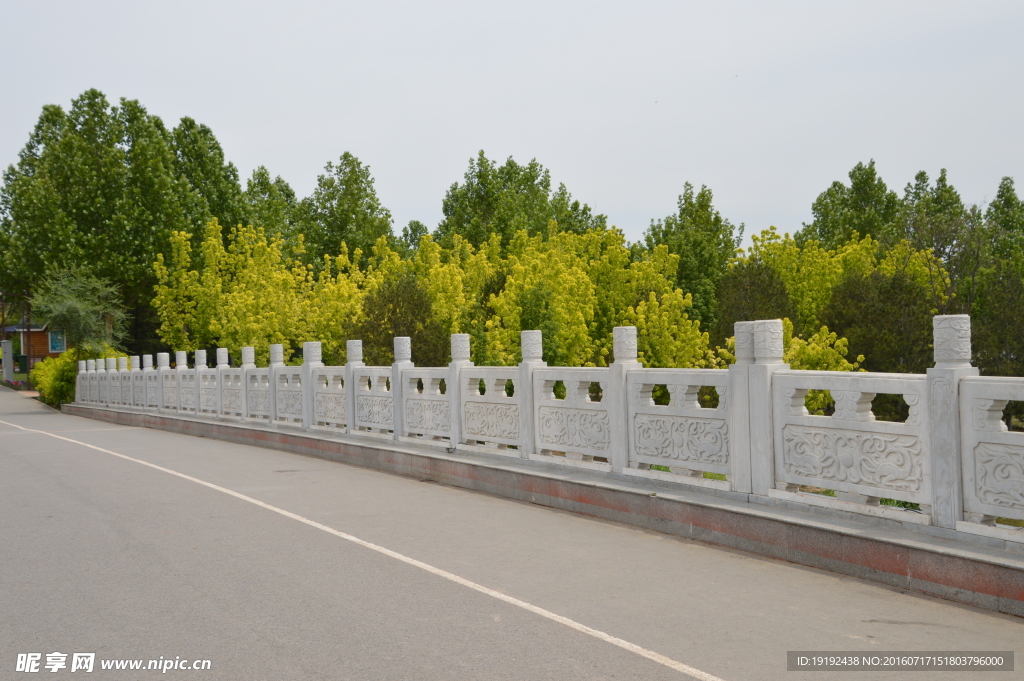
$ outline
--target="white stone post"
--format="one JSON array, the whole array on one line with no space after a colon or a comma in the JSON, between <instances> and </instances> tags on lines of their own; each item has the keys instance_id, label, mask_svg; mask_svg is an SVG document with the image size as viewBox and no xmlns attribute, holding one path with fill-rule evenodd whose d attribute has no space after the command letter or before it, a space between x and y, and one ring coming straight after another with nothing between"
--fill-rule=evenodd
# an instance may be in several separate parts
<instances>
[{"instance_id":1,"label":"white stone post","mask_svg":"<svg viewBox=\"0 0 1024 681\"><path fill-rule=\"evenodd\" d=\"M123 405L131 405L132 379L129 369L129 360L127 356L118 358L119 387L118 404ZM126 401L125 397L125 386L128 385L128 396Z\"/></svg>"},{"instance_id":2,"label":"white stone post","mask_svg":"<svg viewBox=\"0 0 1024 681\"><path fill-rule=\"evenodd\" d=\"M136 398L135 384L138 379L137 375L142 373L141 356L132 356L130 359L130 374L131 388L129 404L135 407L145 407L145 386L144 381L142 382L143 390L142 401L140 404Z\"/></svg>"},{"instance_id":3,"label":"white stone post","mask_svg":"<svg viewBox=\"0 0 1024 681\"><path fill-rule=\"evenodd\" d=\"M753 339L754 364L748 365L749 429L751 472L751 492L755 495L766 497L775 484L774 457L774 433L771 376L777 370L790 368L783 361L784 350L782 320L756 320L750 327Z\"/></svg>"},{"instance_id":4,"label":"white stone post","mask_svg":"<svg viewBox=\"0 0 1024 681\"><path fill-rule=\"evenodd\" d=\"M931 455L932 506L932 523L940 527L955 529L957 521L963 520L962 480L959 397L959 382L962 377L979 375L979 370L971 366L971 331L969 315L943 315L933 317L934 367L927 369L929 423Z\"/></svg>"},{"instance_id":5,"label":"white stone post","mask_svg":"<svg viewBox=\"0 0 1024 681\"><path fill-rule=\"evenodd\" d=\"M13 342L9 340L0 341L0 354L2 354L3 364L3 380L10 382L13 381L15 360L13 350ZM79 400L76 392L76 402Z\"/></svg>"},{"instance_id":6,"label":"white stone post","mask_svg":"<svg viewBox=\"0 0 1024 681\"><path fill-rule=\"evenodd\" d=\"M350 433L356 432L355 420L356 410L357 388L354 378L355 369L364 366L361 340L347 340L346 347L346 362L344 375L346 399L346 430Z\"/></svg>"},{"instance_id":7,"label":"white stone post","mask_svg":"<svg viewBox=\"0 0 1024 681\"><path fill-rule=\"evenodd\" d=\"M614 360L609 366L609 385L603 387L602 402L607 400L609 404L610 428L610 455L609 459L613 473L621 473L623 469L628 468L629 452L627 375L628 370L641 368L638 361L637 330L633 325L613 328L613 354Z\"/></svg>"},{"instance_id":8,"label":"white stone post","mask_svg":"<svg viewBox=\"0 0 1024 681\"><path fill-rule=\"evenodd\" d=\"M394 337L394 362L392 366L391 385L391 391L393 402L393 437L396 441L402 436L406 435L404 420L404 393L401 373L403 369L413 368L414 364L411 360L411 337Z\"/></svg>"},{"instance_id":9,"label":"white stone post","mask_svg":"<svg viewBox=\"0 0 1024 681\"><path fill-rule=\"evenodd\" d=\"M256 368L255 361L255 354L254 347L248 346L241 348L241 369L248 370Z\"/></svg>"},{"instance_id":10,"label":"white stone post","mask_svg":"<svg viewBox=\"0 0 1024 681\"><path fill-rule=\"evenodd\" d=\"M242 382L241 387L241 394L242 416L243 420L247 420L250 416L248 404L248 388L249 384L248 377L250 371L256 368L254 347L250 346L241 347L241 378Z\"/></svg>"},{"instance_id":11,"label":"white stone post","mask_svg":"<svg viewBox=\"0 0 1024 681\"><path fill-rule=\"evenodd\" d=\"M314 407L313 402L314 390L313 371L323 366L322 357L322 342L303 342L302 384L302 414L304 429L309 430L314 424Z\"/></svg>"},{"instance_id":12,"label":"white stone post","mask_svg":"<svg viewBox=\"0 0 1024 681\"><path fill-rule=\"evenodd\" d=\"M97 386L96 403L101 404L106 404L103 393L103 386L107 381L105 365L105 359L100 358L95 361L96 384ZM107 387L108 398L109 396L109 384Z\"/></svg>"},{"instance_id":13,"label":"white stone post","mask_svg":"<svg viewBox=\"0 0 1024 681\"><path fill-rule=\"evenodd\" d=\"M533 376L534 369L546 366L546 362L542 360L543 353L542 332L538 330L525 330L520 333L521 347L521 361L519 365L519 384L516 388L516 394L519 398L522 411L520 421L523 444L520 454L521 458L529 458L530 454L535 453L535 410Z\"/></svg>"},{"instance_id":14,"label":"white stone post","mask_svg":"<svg viewBox=\"0 0 1024 681\"><path fill-rule=\"evenodd\" d=\"M224 418L223 407L223 393L225 380L223 375L225 370L230 368L229 350L219 346L216 350L217 387L217 418Z\"/></svg>"},{"instance_id":15,"label":"white stone post","mask_svg":"<svg viewBox=\"0 0 1024 681\"><path fill-rule=\"evenodd\" d=\"M156 369L158 377L157 385L158 389L157 407L158 411L162 412L169 408L164 402L164 379L167 373L171 371L170 364L170 358L169 353L163 352L157 354L157 365Z\"/></svg>"},{"instance_id":16,"label":"white stone post","mask_svg":"<svg viewBox=\"0 0 1024 681\"><path fill-rule=\"evenodd\" d=\"M207 358L207 354L206 350L195 350L194 362L196 370L208 368ZM197 375L197 381L198 379L198 373Z\"/></svg>"},{"instance_id":17,"label":"white stone post","mask_svg":"<svg viewBox=\"0 0 1024 681\"><path fill-rule=\"evenodd\" d=\"M727 397L729 408L729 433L731 456L731 468L730 481L734 491L750 494L752 490L751 484L750 409L749 377L750 366L754 364L754 322L735 322L734 329L736 362L729 367L729 388Z\"/></svg>"},{"instance_id":18,"label":"white stone post","mask_svg":"<svg viewBox=\"0 0 1024 681\"><path fill-rule=\"evenodd\" d=\"M113 379L115 375L119 376L117 372L117 358L105 358L107 382L107 406L115 404L119 401L119 395L114 396L114 384ZM118 384L117 390L119 391L120 387Z\"/></svg>"},{"instance_id":19,"label":"white stone post","mask_svg":"<svg viewBox=\"0 0 1024 681\"><path fill-rule=\"evenodd\" d=\"M276 370L285 366L284 357L283 344L270 344L269 349L269 372L268 370L270 389L269 387L270 412L269 417L271 425L275 425L277 421L277 402L276 398L277 386L277 377Z\"/></svg>"},{"instance_id":20,"label":"white stone post","mask_svg":"<svg viewBox=\"0 0 1024 681\"><path fill-rule=\"evenodd\" d=\"M461 440L461 424L463 415L461 402L462 384L460 373L462 368L472 366L469 334L452 334L450 340L451 358L446 386L446 394L449 398L451 407L450 415L450 447L455 448Z\"/></svg>"},{"instance_id":21,"label":"white stone post","mask_svg":"<svg viewBox=\"0 0 1024 681\"><path fill-rule=\"evenodd\" d=\"M86 360L87 368L86 395L86 401L91 402L93 401L92 396L92 385L94 381L98 381L98 377L96 375L96 361L92 359ZM98 398L98 382L97 384L97 400Z\"/></svg>"},{"instance_id":22,"label":"white stone post","mask_svg":"<svg viewBox=\"0 0 1024 681\"><path fill-rule=\"evenodd\" d=\"M88 388L87 383L88 378L87 371L87 364L85 360L78 360L78 374L76 377L76 383L75 402L80 403L86 401L82 393L87 393ZM4 355L5 359L5 374L4 379L9 380L6 375L6 369L7 363L12 361L10 352L5 345ZM4 343L9 343L9 341L4 341Z\"/></svg>"}]
</instances>

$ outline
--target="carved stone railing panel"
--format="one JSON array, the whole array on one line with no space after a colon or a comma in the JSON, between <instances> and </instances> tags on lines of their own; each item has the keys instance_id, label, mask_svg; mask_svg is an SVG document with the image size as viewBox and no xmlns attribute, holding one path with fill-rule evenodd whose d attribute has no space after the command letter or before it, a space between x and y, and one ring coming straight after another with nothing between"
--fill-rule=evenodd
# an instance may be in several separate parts
<instances>
[{"instance_id":1,"label":"carved stone railing panel","mask_svg":"<svg viewBox=\"0 0 1024 681\"><path fill-rule=\"evenodd\" d=\"M1024 433L1010 431L1003 420L1003 411L1008 401L1024 401L1024 378L988 377L970 377L960 380L961 442L964 507L965 513L986 517L994 523L994 518L1002 517L1024 520Z\"/></svg>"},{"instance_id":2,"label":"carved stone railing panel","mask_svg":"<svg viewBox=\"0 0 1024 681\"><path fill-rule=\"evenodd\" d=\"M219 395L220 391L218 370L214 368L201 368L197 370L198 378L198 396L197 413L202 415L215 416L219 413Z\"/></svg>"},{"instance_id":3,"label":"carved stone railing panel","mask_svg":"<svg viewBox=\"0 0 1024 681\"><path fill-rule=\"evenodd\" d=\"M520 370L516 367L473 367L460 369L462 424L462 441L472 446L486 447L501 451L513 447L520 449L525 446L523 420L532 417L522 412L523 388L520 384ZM513 396L507 395L506 386L511 379L513 386ZM481 380L484 384L484 393L480 390ZM516 455L516 449L510 452Z\"/></svg>"},{"instance_id":4,"label":"carved stone railing panel","mask_svg":"<svg viewBox=\"0 0 1024 681\"><path fill-rule=\"evenodd\" d=\"M159 380L158 371L151 369L144 372L144 379L146 392L145 405L147 409L157 409L160 403Z\"/></svg>"},{"instance_id":5,"label":"carved stone railing panel","mask_svg":"<svg viewBox=\"0 0 1024 681\"><path fill-rule=\"evenodd\" d=\"M219 370L220 396L220 412L222 416L234 418L245 418L245 397L244 370L240 368L226 368Z\"/></svg>"},{"instance_id":6,"label":"carved stone railing panel","mask_svg":"<svg viewBox=\"0 0 1024 681\"><path fill-rule=\"evenodd\" d=\"M99 383L98 374L94 372L90 372L88 375L88 392L89 396L88 398L90 402L99 402Z\"/></svg>"},{"instance_id":7,"label":"carved stone railing panel","mask_svg":"<svg viewBox=\"0 0 1024 681\"><path fill-rule=\"evenodd\" d=\"M347 428L347 394L345 384L345 367L321 367L312 371L313 390L312 427L316 429L337 430Z\"/></svg>"},{"instance_id":8,"label":"carved stone railing panel","mask_svg":"<svg viewBox=\"0 0 1024 681\"><path fill-rule=\"evenodd\" d=\"M535 405L535 445L540 455L562 454L569 459L588 461L601 460L608 461L611 454L612 416L607 402L591 402L590 389L591 383L599 383L607 394L609 374L608 369L546 367L534 370L533 385ZM555 383L562 380L565 390L565 399L557 399L554 392Z\"/></svg>"},{"instance_id":9,"label":"carved stone railing panel","mask_svg":"<svg viewBox=\"0 0 1024 681\"><path fill-rule=\"evenodd\" d=\"M273 379L275 383L276 422L302 426L303 418L303 408L304 390L302 380L302 368L298 366L274 367L273 374Z\"/></svg>"},{"instance_id":10,"label":"carved stone railing panel","mask_svg":"<svg viewBox=\"0 0 1024 681\"><path fill-rule=\"evenodd\" d=\"M364 435L386 436L394 431L394 405L393 394L389 387L392 374L392 367L374 367L365 366L352 369L352 375L354 384L355 404L355 430Z\"/></svg>"},{"instance_id":11,"label":"carved stone railing panel","mask_svg":"<svg viewBox=\"0 0 1024 681\"><path fill-rule=\"evenodd\" d=\"M452 424L452 411L451 398L453 393L446 384L446 393L442 395L439 384L450 376L448 369L436 368L415 368L402 370L404 413L403 435L443 439L450 439Z\"/></svg>"},{"instance_id":12,"label":"carved stone railing panel","mask_svg":"<svg viewBox=\"0 0 1024 681\"><path fill-rule=\"evenodd\" d=\"M176 411L178 408L178 372L171 370L165 370L160 372L162 381L161 388L162 409L166 411Z\"/></svg>"},{"instance_id":13,"label":"carved stone railing panel","mask_svg":"<svg viewBox=\"0 0 1024 681\"><path fill-rule=\"evenodd\" d=\"M796 489L801 485L830 489L850 495L862 495L868 504L876 504L879 497L926 504L931 504L930 465L927 428L923 422L926 418L919 406L927 401L927 383L924 375L903 374L779 371L772 375L773 412L776 487L783 490ZM871 402L877 394L901 394L910 408L910 415L905 423L877 421L871 410ZM810 390L829 390L835 401L835 410L832 416L809 415L804 405L804 398Z\"/></svg>"},{"instance_id":14,"label":"carved stone railing panel","mask_svg":"<svg viewBox=\"0 0 1024 681\"><path fill-rule=\"evenodd\" d=\"M262 421L269 421L271 417L271 403L270 368L265 368L246 369L245 376L246 418Z\"/></svg>"},{"instance_id":15,"label":"carved stone railing panel","mask_svg":"<svg viewBox=\"0 0 1024 681\"><path fill-rule=\"evenodd\" d=\"M108 400L109 404L114 405L120 404L121 386L121 376L116 370L113 372L108 372Z\"/></svg>"},{"instance_id":16,"label":"carved stone railing panel","mask_svg":"<svg viewBox=\"0 0 1024 681\"><path fill-rule=\"evenodd\" d=\"M97 372L97 382L98 392L97 401L102 404L107 403L108 402L109 388L109 381L108 374L105 372Z\"/></svg>"},{"instance_id":17,"label":"carved stone railing panel","mask_svg":"<svg viewBox=\"0 0 1024 681\"><path fill-rule=\"evenodd\" d=\"M195 412L197 399L196 376L195 370L183 370L177 372L177 376L179 384L179 409L183 412Z\"/></svg>"},{"instance_id":18,"label":"carved stone railing panel","mask_svg":"<svg viewBox=\"0 0 1024 681\"><path fill-rule=\"evenodd\" d=\"M720 370L674 369L638 369L627 372L629 467L636 470L648 469L652 465L667 466L674 473L689 477L703 477L704 472L729 475L731 471L731 452L729 432L729 372ZM720 396L717 408L701 408L698 399L699 389L704 386L713 386ZM671 398L668 405L655 405L652 394L656 385L665 385Z\"/></svg>"}]
</instances>

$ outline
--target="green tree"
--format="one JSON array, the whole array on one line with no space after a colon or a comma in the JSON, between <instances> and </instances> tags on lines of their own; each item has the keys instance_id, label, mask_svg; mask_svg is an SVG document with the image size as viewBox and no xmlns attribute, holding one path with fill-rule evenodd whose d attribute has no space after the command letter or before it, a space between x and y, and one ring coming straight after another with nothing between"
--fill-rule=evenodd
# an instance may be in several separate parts
<instances>
[{"instance_id":1,"label":"green tree","mask_svg":"<svg viewBox=\"0 0 1024 681\"><path fill-rule=\"evenodd\" d=\"M793 306L783 280L772 266L757 257L742 258L731 266L719 282L718 293L719 308L718 325L712 341L721 346L727 338L733 336L735 322L773 319L794 317Z\"/></svg>"},{"instance_id":2,"label":"green tree","mask_svg":"<svg viewBox=\"0 0 1024 681\"><path fill-rule=\"evenodd\" d=\"M200 200L198 211L204 224L210 217L216 217L220 224L228 228L250 223L251 218L242 194L237 167L225 160L223 150L210 128L186 116L170 134L171 144L174 152L176 174L186 180ZM202 230L195 230L196 246L203 235Z\"/></svg>"},{"instance_id":3,"label":"green tree","mask_svg":"<svg viewBox=\"0 0 1024 681\"><path fill-rule=\"evenodd\" d=\"M294 243L298 232L295 223L298 202L295 192L287 182L279 176L272 178L266 166L259 166L253 172L247 183L243 196L252 225L265 230L268 234L281 236L289 244Z\"/></svg>"},{"instance_id":4,"label":"green tree","mask_svg":"<svg viewBox=\"0 0 1024 681\"><path fill-rule=\"evenodd\" d=\"M477 157L471 160L463 184L455 183L449 188L442 206L444 218L437 228L437 238L444 245L450 245L454 236L459 235L476 248L487 242L493 233L499 235L503 247L507 247L517 232L524 231L529 235L546 234L549 229L580 234L605 226L607 217L594 214L589 206L573 199L563 184L552 194L550 172L534 159L525 165L518 164L510 156L502 167L487 158L481 150Z\"/></svg>"},{"instance_id":5,"label":"green tree","mask_svg":"<svg viewBox=\"0 0 1024 681\"><path fill-rule=\"evenodd\" d=\"M677 213L652 222L644 237L648 250L663 243L672 254L679 258L674 284L692 297L691 317L700 322L705 329L713 329L717 326L718 303L717 290L719 281L725 273L729 262L735 255L742 238L743 226L735 227L714 208L712 191L704 185L696 194L692 185L686 182L683 194L678 197Z\"/></svg>"},{"instance_id":6,"label":"green tree","mask_svg":"<svg viewBox=\"0 0 1024 681\"><path fill-rule=\"evenodd\" d=\"M16 165L6 168L0 193L0 229L5 256L0 264L2 282L7 291L28 291L52 269L82 268L117 287L125 307L132 311L134 352L150 350L155 328L149 303L155 278L151 266L157 254L167 250L171 231L193 232L196 227L195 195L187 181L175 174L175 157L165 126L136 101L123 99L113 108L99 90L89 90L73 101L67 113L57 105L46 105Z\"/></svg>"},{"instance_id":7,"label":"green tree","mask_svg":"<svg viewBox=\"0 0 1024 681\"><path fill-rule=\"evenodd\" d=\"M305 236L307 260L318 267L324 255L338 254L342 242L346 243L351 253L358 249L366 256L381 236L392 238L392 215L378 200L369 166L363 164L349 152L345 152L336 164L328 162L325 167L325 173L318 176L317 186L312 195L301 202L299 208L299 229Z\"/></svg>"},{"instance_id":8,"label":"green tree","mask_svg":"<svg viewBox=\"0 0 1024 681\"><path fill-rule=\"evenodd\" d=\"M849 186L837 181L819 195L812 205L814 220L795 235L796 244L802 246L809 240L818 240L826 250L835 249L851 240L856 234L861 237L870 236L879 239L891 233L900 214L901 202L897 194L889 189L876 172L874 159L867 164L859 163L849 172L850 182Z\"/></svg>"},{"instance_id":9,"label":"green tree","mask_svg":"<svg viewBox=\"0 0 1024 681\"><path fill-rule=\"evenodd\" d=\"M63 329L68 347L92 353L102 347L118 345L126 338L128 317L121 305L120 296L116 288L109 283L81 269L55 271L42 281L32 298L32 305L35 316L45 321L52 328Z\"/></svg>"}]
</instances>

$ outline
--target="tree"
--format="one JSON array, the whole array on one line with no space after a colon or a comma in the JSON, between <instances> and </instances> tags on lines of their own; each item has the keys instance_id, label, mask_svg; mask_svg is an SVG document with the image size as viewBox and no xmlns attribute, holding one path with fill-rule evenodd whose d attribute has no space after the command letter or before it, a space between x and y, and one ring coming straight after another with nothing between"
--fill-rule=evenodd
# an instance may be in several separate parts
<instances>
[{"instance_id":1,"label":"tree","mask_svg":"<svg viewBox=\"0 0 1024 681\"><path fill-rule=\"evenodd\" d=\"M278 176L273 179L265 166L258 166L247 181L247 185L243 198L247 206L252 225L266 230L268 234L281 236L288 240L293 239L295 234L295 212L298 202L295 192L285 180Z\"/></svg>"},{"instance_id":2,"label":"tree","mask_svg":"<svg viewBox=\"0 0 1024 681\"><path fill-rule=\"evenodd\" d=\"M884 182L877 174L874 159L867 164L859 163L849 172L850 186L837 181L819 195L812 205L814 220L795 235L796 243L802 247L808 240L818 240L826 250L834 249L850 241L854 236L882 238L891 233L900 214L901 202L897 194L889 190Z\"/></svg>"},{"instance_id":3,"label":"tree","mask_svg":"<svg viewBox=\"0 0 1024 681\"><path fill-rule=\"evenodd\" d=\"M0 240L5 251L0 277L7 292L27 291L50 271L67 268L83 269L117 287L125 307L132 311L132 351L149 350L153 328L149 303L155 279L151 266L157 254L168 250L170 233L179 231L191 234L196 227L195 195L187 181L175 174L176 161L167 130L159 119L150 115L137 101L122 99L117 107L110 106L101 91L89 90L73 101L67 113L57 105L46 105L17 163L6 170L0 196Z\"/></svg>"},{"instance_id":4,"label":"tree","mask_svg":"<svg viewBox=\"0 0 1024 681\"><path fill-rule=\"evenodd\" d=\"M678 267L674 277L676 286L692 296L690 315L707 329L713 329L717 326L718 305L717 290L719 282L742 239L743 224L737 229L714 208L712 191L704 185L696 194L691 183L685 183L683 194L678 197L677 213L653 222L645 234L645 242L649 250L660 244L666 245L670 253L678 256Z\"/></svg>"},{"instance_id":5,"label":"tree","mask_svg":"<svg viewBox=\"0 0 1024 681\"><path fill-rule=\"evenodd\" d=\"M784 282L772 266L757 257L740 259L730 267L719 282L718 293L719 306L718 325L713 340L718 345L724 344L724 340L734 335L734 322L794 317L792 304Z\"/></svg>"},{"instance_id":6,"label":"tree","mask_svg":"<svg viewBox=\"0 0 1024 681\"><path fill-rule=\"evenodd\" d=\"M221 225L227 228L249 223L251 218L242 194L237 168L231 162L225 162L224 153L218 141L209 127L197 123L189 117L184 117L170 133L171 144L174 152L176 174L187 181L199 199L198 211L204 224L210 217L216 217ZM195 230L196 245L203 235L202 231Z\"/></svg>"},{"instance_id":7,"label":"tree","mask_svg":"<svg viewBox=\"0 0 1024 681\"><path fill-rule=\"evenodd\" d=\"M120 344L126 337L128 317L121 305L119 291L108 282L96 277L81 269L67 269L53 272L40 284L31 301L35 315L48 323L50 328L63 329L68 347L89 354L99 352L102 348Z\"/></svg>"},{"instance_id":8,"label":"tree","mask_svg":"<svg viewBox=\"0 0 1024 681\"><path fill-rule=\"evenodd\" d=\"M365 259L381 236L393 238L391 213L382 206L376 194L370 168L346 151L336 164L327 162L324 174L318 176L317 186L312 195L301 202L299 209L299 228L305 237L307 261L319 267L324 255L334 255L340 252L340 244L346 243L351 253L358 249Z\"/></svg>"},{"instance_id":9,"label":"tree","mask_svg":"<svg viewBox=\"0 0 1024 681\"><path fill-rule=\"evenodd\" d=\"M524 231L529 235L546 234L549 229L580 234L605 226L607 217L594 214L590 207L573 199L563 184L552 194L550 172L534 159L525 165L518 164L510 156L500 168L481 151L475 159L471 159L463 184L453 183L446 194L442 207L444 218L437 228L437 240L444 245L450 245L454 236L459 235L475 247L481 246L494 234L500 236L502 247L507 247L517 232Z\"/></svg>"}]
</instances>

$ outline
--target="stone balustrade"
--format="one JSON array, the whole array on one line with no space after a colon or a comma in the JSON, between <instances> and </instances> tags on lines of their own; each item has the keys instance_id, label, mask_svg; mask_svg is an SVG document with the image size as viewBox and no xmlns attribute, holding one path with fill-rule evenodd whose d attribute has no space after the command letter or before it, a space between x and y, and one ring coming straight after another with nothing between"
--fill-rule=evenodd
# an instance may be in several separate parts
<instances>
[{"instance_id":1,"label":"stone balustrade","mask_svg":"<svg viewBox=\"0 0 1024 681\"><path fill-rule=\"evenodd\" d=\"M1002 413L1008 401L1024 401L1024 378L980 377L970 363L970 318L964 315L934 317L935 366L926 375L797 371L783 363L782 322L770 320L736 323L736 363L727 370L643 368L637 361L636 328L619 326L614 332L614 362L602 368L548 367L543 361L540 331L522 332L522 363L512 367L477 367L471 361L468 334L452 336L452 362L446 367L414 367L409 338L395 338L395 362L390 366L365 366L360 340L347 342L348 363L343 367L322 365L319 343L304 343L302 365L286 366L281 345L270 345L270 365L256 367L254 347L242 348L242 366L229 367L227 349L218 348L216 367L207 366L206 351L198 351L190 368L185 352L157 355L155 369L152 356L79 362L75 402L178 415L183 418L215 419L422 444L464 452L506 456L619 477L642 484L669 483L713 493L742 494L753 502L879 517L1024 542L1024 531L998 524L998 518L1024 519L1024 433L1008 431ZM903 422L877 420L871 402L879 395L900 395L909 414ZM835 410L827 416L808 413L805 400L810 391L830 391ZM918 506L909 511L884 499Z\"/></svg>"}]
</instances>

